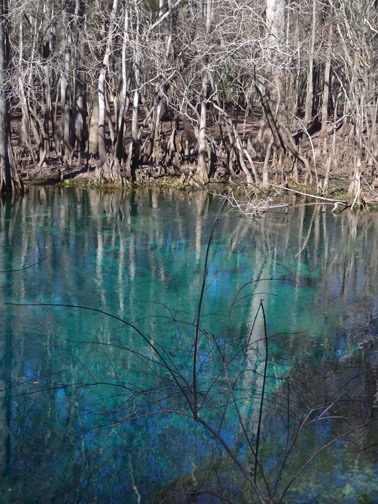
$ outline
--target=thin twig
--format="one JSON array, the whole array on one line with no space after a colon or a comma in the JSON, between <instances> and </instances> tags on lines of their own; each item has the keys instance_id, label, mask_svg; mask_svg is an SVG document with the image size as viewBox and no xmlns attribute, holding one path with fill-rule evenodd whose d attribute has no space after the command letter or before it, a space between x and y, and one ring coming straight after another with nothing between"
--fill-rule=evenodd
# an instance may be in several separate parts
<instances>
[{"instance_id":1,"label":"thin twig","mask_svg":"<svg viewBox=\"0 0 378 504\"><path fill-rule=\"evenodd\" d=\"M208 241L206 250L204 267L203 272L201 289L197 309L196 317L194 322L195 326L194 351L193 358L192 381L193 405L193 409L194 417L196 418L198 414L197 393L197 369L198 351L200 327L201 312L203 303L203 299L206 285L207 275L207 271L210 249L211 244L217 222L225 204L225 200L221 205L216 215Z\"/></svg>"}]
</instances>

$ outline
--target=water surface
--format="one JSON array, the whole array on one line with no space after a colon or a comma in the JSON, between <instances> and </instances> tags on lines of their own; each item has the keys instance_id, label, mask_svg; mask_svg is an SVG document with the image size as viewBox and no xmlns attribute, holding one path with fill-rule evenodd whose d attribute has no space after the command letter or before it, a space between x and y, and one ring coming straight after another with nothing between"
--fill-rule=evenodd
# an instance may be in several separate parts
<instances>
[{"instance_id":1,"label":"water surface","mask_svg":"<svg viewBox=\"0 0 378 504\"><path fill-rule=\"evenodd\" d=\"M274 494L274 502L308 502L377 502L377 431L369 421L376 419L377 403L378 256L376 246L378 227L376 214L331 213L327 205L302 205L269 212L257 220L222 209L209 242L221 201L202 194L188 195L171 191L147 191L123 194L92 191L37 188L20 201L1 203L0 262L1 427L0 440L1 502L111 503L168 502L257 502L248 473L266 496ZM328 444L303 472L294 477L312 455ZM234 454L247 474L231 459Z\"/></svg>"}]
</instances>

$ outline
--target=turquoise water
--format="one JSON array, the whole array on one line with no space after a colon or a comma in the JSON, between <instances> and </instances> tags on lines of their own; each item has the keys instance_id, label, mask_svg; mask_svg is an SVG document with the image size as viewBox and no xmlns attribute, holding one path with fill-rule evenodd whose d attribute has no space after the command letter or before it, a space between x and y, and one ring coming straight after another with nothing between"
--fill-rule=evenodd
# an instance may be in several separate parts
<instances>
[{"instance_id":1,"label":"turquoise water","mask_svg":"<svg viewBox=\"0 0 378 504\"><path fill-rule=\"evenodd\" d=\"M1 353L0 502L26 503L225 502L257 502L254 480L266 502L313 502L378 502L376 425L370 423L377 415L378 254L376 248L378 227L376 214L332 214L326 205L299 205L286 211L273 211L258 219L244 217L224 207L215 221L222 202L203 194L187 195L170 191L144 191L126 194L42 188L33 189L22 201L1 203L0 254L0 337ZM302 471L298 471L318 449L330 444Z\"/></svg>"}]
</instances>

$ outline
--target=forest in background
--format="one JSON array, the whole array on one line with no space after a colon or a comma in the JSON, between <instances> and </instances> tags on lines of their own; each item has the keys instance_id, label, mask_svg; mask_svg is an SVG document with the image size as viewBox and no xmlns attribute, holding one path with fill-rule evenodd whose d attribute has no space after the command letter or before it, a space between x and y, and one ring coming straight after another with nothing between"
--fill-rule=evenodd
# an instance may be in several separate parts
<instances>
[{"instance_id":1,"label":"forest in background","mask_svg":"<svg viewBox=\"0 0 378 504\"><path fill-rule=\"evenodd\" d=\"M50 169L60 180L79 172L91 173L99 182L128 184L168 175L177 177L182 183L236 180L267 187L270 182L315 184L319 193L327 195L333 176L346 180L350 198L360 201L363 186L376 199L378 155L377 128L378 4L376 0L303 0L297 3L286 0L56 0L3 0L1 4L0 54L0 183L2 193L17 191L22 185L21 179L42 176Z\"/></svg>"}]
</instances>

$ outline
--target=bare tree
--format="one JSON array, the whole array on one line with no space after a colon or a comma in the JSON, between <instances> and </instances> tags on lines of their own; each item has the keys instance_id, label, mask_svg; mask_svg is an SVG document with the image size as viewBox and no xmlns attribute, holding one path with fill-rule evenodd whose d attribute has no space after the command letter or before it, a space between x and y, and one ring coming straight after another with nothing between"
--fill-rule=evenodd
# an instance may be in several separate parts
<instances>
[{"instance_id":1,"label":"bare tree","mask_svg":"<svg viewBox=\"0 0 378 504\"><path fill-rule=\"evenodd\" d=\"M9 50L9 38L8 31L9 27L8 6L7 2L1 2L0 9L0 122L1 126L0 131L0 194L9 194L15 192L22 192L22 183L17 173L13 158L10 140L10 125L9 118L10 100L8 74Z\"/></svg>"},{"instance_id":2,"label":"bare tree","mask_svg":"<svg viewBox=\"0 0 378 504\"><path fill-rule=\"evenodd\" d=\"M118 6L118 0L113 0L113 2L109 20L109 24L105 38L106 42L100 71L98 79L98 143L99 159L100 165L104 164L107 158L106 150L105 133L106 105L106 81L105 83L107 72L109 71L110 57L113 45L113 41L116 33L116 18Z\"/></svg>"},{"instance_id":3,"label":"bare tree","mask_svg":"<svg viewBox=\"0 0 378 504\"><path fill-rule=\"evenodd\" d=\"M289 3L284 0L227 0L223 2L170 0L97 1L71 0L62 4L54 0L39 0L35 5L28 1L10 0L12 4L12 22L16 28L8 37L14 58L7 74L12 93L12 103L22 114L22 145L29 153L30 163L41 167L60 157L70 165L78 152L77 164L81 165L87 153L103 167L108 159L117 181L166 172L204 184L219 175L266 186L273 180L283 182L316 182L318 190L326 192L329 179L339 163L357 168L350 174L350 198L360 193L364 175L373 180L377 170L377 101L374 89L377 71L376 58L376 8L367 0L351 5L341 0Z\"/></svg>"},{"instance_id":4,"label":"bare tree","mask_svg":"<svg viewBox=\"0 0 378 504\"><path fill-rule=\"evenodd\" d=\"M75 79L75 86L74 97L75 101L74 110L74 147L77 149L79 158L78 162L80 165L82 154L87 154L87 145L88 135L87 118L88 114L87 107L87 75L85 61L85 56L86 42L84 37L86 29L85 24L85 12L86 6L84 0L75 0L75 9L74 13L75 27L74 67Z\"/></svg>"},{"instance_id":5,"label":"bare tree","mask_svg":"<svg viewBox=\"0 0 378 504\"><path fill-rule=\"evenodd\" d=\"M353 167L350 174L350 180L349 195L359 203L361 198L361 179L362 173L369 165L377 168L376 154L377 144L376 137L377 107L377 98L375 90L375 84L377 72L377 61L376 57L377 45L377 38L375 29L377 18L377 9L373 2L365 0L352 4L342 0L330 0L331 8L336 20L336 32L338 36L337 56L340 60L336 68L336 77L342 91L345 105L344 114L345 123L350 125L349 133L350 145L349 159Z\"/></svg>"}]
</instances>

